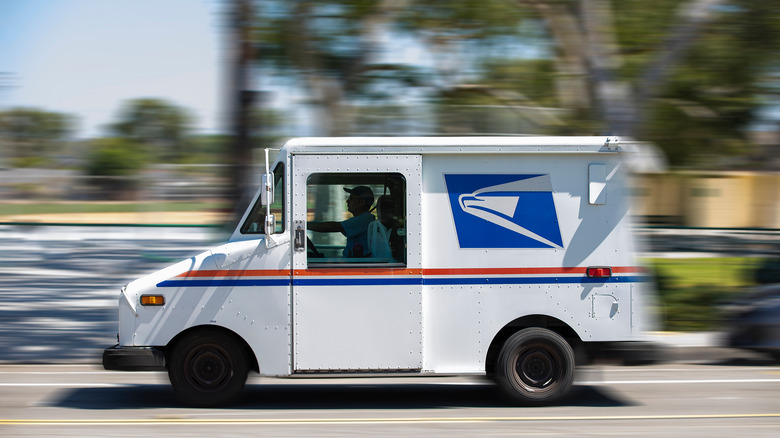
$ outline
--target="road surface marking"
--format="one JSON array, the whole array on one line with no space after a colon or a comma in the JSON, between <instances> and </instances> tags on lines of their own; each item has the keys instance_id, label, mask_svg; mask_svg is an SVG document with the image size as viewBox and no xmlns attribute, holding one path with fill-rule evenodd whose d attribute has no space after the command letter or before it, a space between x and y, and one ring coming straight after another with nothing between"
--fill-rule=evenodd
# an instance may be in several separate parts
<instances>
[{"instance_id":1,"label":"road surface marking","mask_svg":"<svg viewBox=\"0 0 780 438\"><path fill-rule=\"evenodd\" d=\"M765 379L685 379L663 380L600 380L578 381L574 384L581 385L609 385L632 384L697 384L704 383L709 384L716 383L720 384L735 383L780 383L780 379L774 378L769 378ZM123 387L148 385L148 383L90 383L68 382L64 383L54 382L42 383L38 382L22 383L15 383L0 383L0 387L82 387L86 388L91 387ZM477 385L492 386L492 383L472 382L438 382L434 383L420 383L420 385L438 385L447 386L470 385ZM375 385L391 387L396 383L380 383ZM339 385L350 385L350 383L338 382ZM248 386L255 386L260 387L264 385L250 385ZM283 383L274 384L279 385L283 385Z\"/></svg>"},{"instance_id":2,"label":"road surface marking","mask_svg":"<svg viewBox=\"0 0 780 438\"><path fill-rule=\"evenodd\" d=\"M73 387L80 388L125 387L134 386L134 384L128 383L116 384L118 383L81 383L75 382L77 383L0 383L0 387Z\"/></svg>"},{"instance_id":3,"label":"road surface marking","mask_svg":"<svg viewBox=\"0 0 780 438\"><path fill-rule=\"evenodd\" d=\"M503 417L468 417L372 418L311 418L289 419L279 418L257 419L194 419L165 417L142 419L0 419L0 425L53 426L61 426L76 425L80 426L147 425L311 425L336 424L415 424L438 423L481 423L504 422L561 421L594 421L617 420L665 420L688 419L715 419L780 418L780 413L765 413L763 414L710 414L654 415L597 416Z\"/></svg>"},{"instance_id":4,"label":"road surface marking","mask_svg":"<svg viewBox=\"0 0 780 438\"><path fill-rule=\"evenodd\" d=\"M776 383L780 382L780 379L667 379L663 380L603 380L579 381L574 383L585 385L592 385L631 384L681 384L704 383Z\"/></svg>"}]
</instances>

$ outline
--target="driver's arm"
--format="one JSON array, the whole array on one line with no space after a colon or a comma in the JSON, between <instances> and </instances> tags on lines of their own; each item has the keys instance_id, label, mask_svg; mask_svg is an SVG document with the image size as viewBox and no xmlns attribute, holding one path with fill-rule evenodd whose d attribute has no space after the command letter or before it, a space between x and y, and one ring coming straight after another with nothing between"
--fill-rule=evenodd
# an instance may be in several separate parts
<instances>
[{"instance_id":1,"label":"driver's arm","mask_svg":"<svg viewBox=\"0 0 780 438\"><path fill-rule=\"evenodd\" d=\"M307 224L307 228L312 231L319 232L339 232L344 233L344 229L341 222L329 221L324 222L310 222Z\"/></svg>"}]
</instances>

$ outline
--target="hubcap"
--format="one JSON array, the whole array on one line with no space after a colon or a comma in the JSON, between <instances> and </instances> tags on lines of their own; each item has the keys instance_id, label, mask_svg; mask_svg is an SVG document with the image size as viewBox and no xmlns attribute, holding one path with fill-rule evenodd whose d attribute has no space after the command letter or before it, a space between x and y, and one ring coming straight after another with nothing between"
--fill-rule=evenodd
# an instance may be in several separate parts
<instances>
[{"instance_id":1,"label":"hubcap","mask_svg":"<svg viewBox=\"0 0 780 438\"><path fill-rule=\"evenodd\" d=\"M535 347L531 347L520 352L515 363L515 369L516 375L524 386L530 389L544 389L555 383L558 370L557 362L554 356L546 349Z\"/></svg>"},{"instance_id":2,"label":"hubcap","mask_svg":"<svg viewBox=\"0 0 780 438\"><path fill-rule=\"evenodd\" d=\"M219 389L228 382L232 372L229 360L223 352L217 348L213 347L206 347L197 351L191 356L188 369L190 378L193 383L204 390L211 391Z\"/></svg>"}]
</instances>

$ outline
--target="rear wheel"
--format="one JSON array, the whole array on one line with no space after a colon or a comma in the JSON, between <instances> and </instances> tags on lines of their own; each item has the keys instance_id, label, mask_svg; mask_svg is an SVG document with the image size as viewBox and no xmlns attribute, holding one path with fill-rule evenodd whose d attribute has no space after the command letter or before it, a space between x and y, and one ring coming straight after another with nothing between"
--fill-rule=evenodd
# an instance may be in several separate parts
<instances>
[{"instance_id":1,"label":"rear wheel","mask_svg":"<svg viewBox=\"0 0 780 438\"><path fill-rule=\"evenodd\" d=\"M525 328L509 337L500 351L496 365L496 378L501 388L511 401L516 403L536 405L553 403L562 399L569 393L573 383L575 371L575 362L573 350L566 340L556 333L547 329L539 328Z\"/></svg>"},{"instance_id":2,"label":"rear wheel","mask_svg":"<svg viewBox=\"0 0 780 438\"><path fill-rule=\"evenodd\" d=\"M248 373L248 359L244 349L235 338L225 333L213 330L202 330L191 333L177 343L173 348L168 372L170 381L179 398L185 403L197 406L215 406L224 404L234 400L244 387Z\"/></svg>"}]
</instances>

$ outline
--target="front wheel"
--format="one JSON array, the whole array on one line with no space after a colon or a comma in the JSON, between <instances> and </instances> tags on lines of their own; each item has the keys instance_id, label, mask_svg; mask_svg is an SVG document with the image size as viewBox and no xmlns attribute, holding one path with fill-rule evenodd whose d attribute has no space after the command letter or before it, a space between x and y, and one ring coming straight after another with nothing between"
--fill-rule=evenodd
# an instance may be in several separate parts
<instances>
[{"instance_id":1,"label":"front wheel","mask_svg":"<svg viewBox=\"0 0 780 438\"><path fill-rule=\"evenodd\" d=\"M496 365L496 378L501 388L511 401L517 403L535 405L549 404L560 400L568 394L572 386L575 372L575 362L573 350L566 340L556 333L547 329L534 327L521 330L509 337L500 351Z\"/></svg>"},{"instance_id":2,"label":"front wheel","mask_svg":"<svg viewBox=\"0 0 780 438\"><path fill-rule=\"evenodd\" d=\"M232 337L216 330L201 330L189 334L172 348L168 373L170 381L180 400L188 404L199 406L215 406L224 404L234 400L244 387L248 373L248 360L244 348Z\"/></svg>"}]
</instances>

